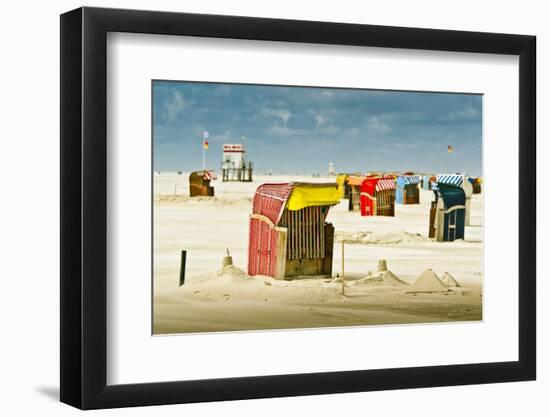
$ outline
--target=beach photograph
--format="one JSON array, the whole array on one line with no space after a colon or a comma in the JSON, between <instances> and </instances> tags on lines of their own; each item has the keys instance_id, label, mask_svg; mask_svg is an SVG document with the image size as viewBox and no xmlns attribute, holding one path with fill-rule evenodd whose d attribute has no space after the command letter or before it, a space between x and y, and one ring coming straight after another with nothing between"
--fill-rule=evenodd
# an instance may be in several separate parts
<instances>
[{"instance_id":1,"label":"beach photograph","mask_svg":"<svg viewBox=\"0 0 550 417\"><path fill-rule=\"evenodd\" d=\"M152 258L153 335L170 335L194 333L463 322L483 321L483 235L482 94L424 92L318 87L239 84L170 80L152 80Z\"/></svg>"}]
</instances>

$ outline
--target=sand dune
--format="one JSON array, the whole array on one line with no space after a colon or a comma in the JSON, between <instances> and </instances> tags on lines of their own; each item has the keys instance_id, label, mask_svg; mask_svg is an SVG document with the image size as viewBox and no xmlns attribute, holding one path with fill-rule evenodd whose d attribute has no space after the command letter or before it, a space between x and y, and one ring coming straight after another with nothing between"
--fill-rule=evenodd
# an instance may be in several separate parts
<instances>
[{"instance_id":1,"label":"sand dune","mask_svg":"<svg viewBox=\"0 0 550 417\"><path fill-rule=\"evenodd\" d=\"M433 241L426 236L423 236L419 233L411 233L403 231L397 231L386 233L377 233L367 231L367 232L335 232L336 241L354 244L399 244L403 243L408 244L412 243L429 242Z\"/></svg>"}]
</instances>

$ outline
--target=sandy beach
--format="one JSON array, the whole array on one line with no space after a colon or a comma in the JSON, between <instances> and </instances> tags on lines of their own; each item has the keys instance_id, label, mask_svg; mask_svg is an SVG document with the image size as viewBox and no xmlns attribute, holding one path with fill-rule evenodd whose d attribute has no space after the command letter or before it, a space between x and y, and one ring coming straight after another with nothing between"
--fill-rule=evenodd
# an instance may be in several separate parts
<instances>
[{"instance_id":1,"label":"sandy beach","mask_svg":"<svg viewBox=\"0 0 550 417\"><path fill-rule=\"evenodd\" d=\"M330 209L327 220L335 226L335 241L332 277L310 277L286 281L276 280L270 277L248 277L247 272L248 224L254 190L262 183L295 181L314 182L334 181L334 177L285 176L281 175L258 176L250 183L213 181L215 197L189 197L187 174L162 173L154 175L154 326L153 334L269 329L277 329L482 320L482 287L483 255L482 194L474 194L471 205L471 226L466 226L465 239L453 242L436 242L428 238L429 205L433 198L432 191L421 190L420 205L396 205L396 217L361 217L358 212L348 212L346 199ZM460 284L440 292L428 293L411 291L411 285L418 276L430 268L440 279L447 271ZM187 250L185 285L179 287L180 250ZM377 274L377 262L386 259L388 268L398 281ZM233 266L222 268L221 262L228 248L233 259ZM343 285L340 279L342 261L341 249L344 240L345 279Z\"/></svg>"}]
</instances>

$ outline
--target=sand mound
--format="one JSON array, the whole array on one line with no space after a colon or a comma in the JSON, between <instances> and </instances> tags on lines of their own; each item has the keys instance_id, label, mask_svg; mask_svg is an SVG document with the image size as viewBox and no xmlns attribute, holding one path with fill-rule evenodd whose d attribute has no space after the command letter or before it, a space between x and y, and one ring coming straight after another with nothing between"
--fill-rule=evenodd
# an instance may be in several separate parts
<instances>
[{"instance_id":1,"label":"sand mound","mask_svg":"<svg viewBox=\"0 0 550 417\"><path fill-rule=\"evenodd\" d=\"M327 283L325 278L315 278L286 281L264 276L251 276L241 269L233 265L228 265L218 270L190 277L186 284L180 287L179 291L190 293L197 296L212 299L255 301L263 302L268 301L295 304L315 304L329 302L345 301L347 299L341 295L341 285Z\"/></svg>"},{"instance_id":2,"label":"sand mound","mask_svg":"<svg viewBox=\"0 0 550 417\"><path fill-rule=\"evenodd\" d=\"M251 278L246 272L239 268L233 265L227 265L218 270L216 273L217 276L222 278L245 279L249 279Z\"/></svg>"},{"instance_id":3,"label":"sand mound","mask_svg":"<svg viewBox=\"0 0 550 417\"><path fill-rule=\"evenodd\" d=\"M443 283L439 278L435 272L430 269L428 269L418 276L414 283L407 289L407 293L422 293L420 292L428 293L445 292L450 291Z\"/></svg>"},{"instance_id":4,"label":"sand mound","mask_svg":"<svg viewBox=\"0 0 550 417\"><path fill-rule=\"evenodd\" d=\"M447 287L461 287L461 285L457 282L455 278L447 272L445 272L441 279L441 282Z\"/></svg>"},{"instance_id":5,"label":"sand mound","mask_svg":"<svg viewBox=\"0 0 550 417\"><path fill-rule=\"evenodd\" d=\"M348 243L363 244L402 244L426 242L430 242L430 239L417 233L411 233L403 231L398 231L381 234L368 231L362 232L336 232L336 241L344 241Z\"/></svg>"},{"instance_id":6,"label":"sand mound","mask_svg":"<svg viewBox=\"0 0 550 417\"><path fill-rule=\"evenodd\" d=\"M408 286L409 284L403 281L390 271L386 271L380 272L374 274L370 274L365 277L355 281L355 285L366 285L376 287L397 287Z\"/></svg>"},{"instance_id":7,"label":"sand mound","mask_svg":"<svg viewBox=\"0 0 550 417\"><path fill-rule=\"evenodd\" d=\"M248 196L242 196L238 195L232 196L225 196L205 197L201 196L191 197L187 195L175 194L156 194L154 197L154 203L159 205L166 204L174 204L178 205L183 204L188 204L205 205L203 204L214 205L230 206L237 205L249 205L252 201L252 197Z\"/></svg>"},{"instance_id":8,"label":"sand mound","mask_svg":"<svg viewBox=\"0 0 550 417\"><path fill-rule=\"evenodd\" d=\"M367 237L373 233L369 231L346 232L336 231L335 233L335 237L338 242L344 241L348 243L355 243L362 244L367 243Z\"/></svg>"},{"instance_id":9,"label":"sand mound","mask_svg":"<svg viewBox=\"0 0 550 417\"><path fill-rule=\"evenodd\" d=\"M228 265L216 271L206 272L188 277L184 286L188 284L191 285L201 284L218 285L222 286L228 284L237 284L241 282L245 282L252 281L254 278L250 276L243 270L233 265Z\"/></svg>"}]
</instances>

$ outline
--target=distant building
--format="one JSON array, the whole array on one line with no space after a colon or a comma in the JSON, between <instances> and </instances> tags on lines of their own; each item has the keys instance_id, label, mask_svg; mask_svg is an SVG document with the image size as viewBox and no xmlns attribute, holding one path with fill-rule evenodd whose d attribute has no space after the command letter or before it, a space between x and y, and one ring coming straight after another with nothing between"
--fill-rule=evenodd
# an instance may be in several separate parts
<instances>
[{"instance_id":1,"label":"distant building","mask_svg":"<svg viewBox=\"0 0 550 417\"><path fill-rule=\"evenodd\" d=\"M231 181L250 182L252 181L253 163L247 160L246 156L246 152L244 144L224 144L223 147L222 174L222 178L223 182Z\"/></svg>"}]
</instances>

